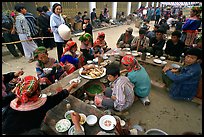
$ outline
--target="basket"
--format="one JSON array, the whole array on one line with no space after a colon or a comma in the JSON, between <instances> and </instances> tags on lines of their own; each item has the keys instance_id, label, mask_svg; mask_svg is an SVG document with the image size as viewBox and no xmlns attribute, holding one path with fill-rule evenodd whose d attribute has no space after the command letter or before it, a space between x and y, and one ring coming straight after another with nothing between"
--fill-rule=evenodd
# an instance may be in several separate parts
<instances>
[{"instance_id":1,"label":"basket","mask_svg":"<svg viewBox=\"0 0 204 137\"><path fill-rule=\"evenodd\" d=\"M105 91L105 85L103 83L97 82L93 81L95 82L91 82L87 84L86 84L84 88L85 88L85 92L86 92L88 96L93 97L95 97L96 94L99 94ZM90 93L87 89L89 89L92 85L92 89L94 85L100 86L102 89L103 90L99 93L95 93L94 95L94 93Z\"/></svg>"}]
</instances>

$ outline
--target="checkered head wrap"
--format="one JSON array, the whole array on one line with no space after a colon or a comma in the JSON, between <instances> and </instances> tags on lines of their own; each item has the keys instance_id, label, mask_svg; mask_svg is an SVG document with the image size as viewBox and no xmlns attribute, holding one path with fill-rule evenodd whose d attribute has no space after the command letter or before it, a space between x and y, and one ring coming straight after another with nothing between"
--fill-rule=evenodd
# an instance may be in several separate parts
<instances>
[{"instance_id":1,"label":"checkered head wrap","mask_svg":"<svg viewBox=\"0 0 204 137\"><path fill-rule=\"evenodd\" d=\"M29 101L36 101L38 98L40 94L39 84L37 79L33 76L26 76L22 81L18 83L15 90L16 92L16 94L18 98L18 105L22 104L23 103L27 103Z\"/></svg>"},{"instance_id":2,"label":"checkered head wrap","mask_svg":"<svg viewBox=\"0 0 204 137\"><path fill-rule=\"evenodd\" d=\"M129 72L133 70L137 71L135 70L140 70L141 68L138 62L135 58L134 56L130 55L126 55L122 58L121 63L125 65L129 65L132 67L128 70Z\"/></svg>"}]
</instances>

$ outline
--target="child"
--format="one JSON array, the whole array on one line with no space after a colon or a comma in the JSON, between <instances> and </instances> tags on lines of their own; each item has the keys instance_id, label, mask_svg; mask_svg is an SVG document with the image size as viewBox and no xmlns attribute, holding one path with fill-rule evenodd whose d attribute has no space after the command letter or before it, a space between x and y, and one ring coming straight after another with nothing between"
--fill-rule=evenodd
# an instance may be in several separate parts
<instances>
[{"instance_id":1,"label":"child","mask_svg":"<svg viewBox=\"0 0 204 137\"><path fill-rule=\"evenodd\" d=\"M66 44L66 48L65 46L64 51L60 60L60 62L61 66L65 66L65 67L67 74L71 74L73 72L77 69L83 66L83 60L84 62L81 51L78 56L76 53L77 49L77 43L73 41L68 41Z\"/></svg>"},{"instance_id":2,"label":"child","mask_svg":"<svg viewBox=\"0 0 204 137\"><path fill-rule=\"evenodd\" d=\"M169 66L165 66L163 69L164 74L162 76L164 83L167 84L167 88L171 88L169 90L170 97L171 97L174 99L189 100L189 101L193 99L196 95L197 90L199 81L201 77L201 72L202 70L200 65L198 62L202 55L202 51L198 48L192 48L188 50L185 55L184 65L180 70L180 72L179 73L179 69L170 69L170 67ZM180 74L175 74L178 73Z\"/></svg>"},{"instance_id":3,"label":"child","mask_svg":"<svg viewBox=\"0 0 204 137\"><path fill-rule=\"evenodd\" d=\"M101 102L101 106L105 108L112 109L113 109L120 112L127 109L132 106L132 105L134 101L134 90L133 92L134 85L130 82L128 78L124 76L120 76L120 70L119 65L115 64L112 64L107 67L107 73L108 79L111 83L110 82L110 87L106 88L105 93L105 98L104 96ZM95 96L95 97L96 98L98 95ZM98 106L97 103L96 105Z\"/></svg>"},{"instance_id":4,"label":"child","mask_svg":"<svg viewBox=\"0 0 204 137\"><path fill-rule=\"evenodd\" d=\"M123 65L125 69L120 72L128 72L127 75L127 76L129 79L134 85L134 92L136 96L140 99L145 106L150 104L150 99L149 101L148 96L150 92L151 87L151 83L150 78L144 67L142 67L134 57L135 56L129 55L127 55L122 58L121 62Z\"/></svg>"},{"instance_id":5,"label":"child","mask_svg":"<svg viewBox=\"0 0 204 137\"><path fill-rule=\"evenodd\" d=\"M99 31L98 36L96 40L93 45L94 46L99 45L104 51L105 52L106 52L112 48L108 48L107 44L105 40L105 33L104 32L100 32Z\"/></svg>"}]
</instances>

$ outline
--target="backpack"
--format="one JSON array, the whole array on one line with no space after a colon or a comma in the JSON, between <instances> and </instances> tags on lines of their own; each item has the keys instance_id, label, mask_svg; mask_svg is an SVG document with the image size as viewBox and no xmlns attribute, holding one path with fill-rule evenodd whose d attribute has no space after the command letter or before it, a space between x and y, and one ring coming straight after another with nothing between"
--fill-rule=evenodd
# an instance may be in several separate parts
<instances>
[{"instance_id":1,"label":"backpack","mask_svg":"<svg viewBox=\"0 0 204 137\"><path fill-rule=\"evenodd\" d=\"M2 12L2 27L7 29L10 30L11 30L13 26L13 22L14 22L12 18L12 17L9 16Z\"/></svg>"}]
</instances>

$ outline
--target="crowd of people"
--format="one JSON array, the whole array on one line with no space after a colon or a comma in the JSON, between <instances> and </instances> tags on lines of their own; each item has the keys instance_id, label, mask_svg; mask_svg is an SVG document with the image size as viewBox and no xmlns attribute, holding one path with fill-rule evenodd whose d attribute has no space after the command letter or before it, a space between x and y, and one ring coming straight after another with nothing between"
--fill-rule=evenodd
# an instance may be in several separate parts
<instances>
[{"instance_id":1,"label":"crowd of people","mask_svg":"<svg viewBox=\"0 0 204 137\"><path fill-rule=\"evenodd\" d=\"M48 14L49 10L44 7L38 7L37 10L39 13L38 21L41 22L40 28L44 31L42 36L54 36L54 41L50 40L43 40L45 46L37 45L32 38L33 36L29 27L30 26L26 18L26 8L20 4L16 5L15 9L18 13L15 19L15 24L6 29L14 30L14 26L20 40L30 40L25 42L21 42L25 56L30 62L34 60L37 61L36 66L36 71L37 77L31 76L26 76L22 79L17 79L12 87L10 82L13 78L17 78L25 73L22 71L9 73L2 76L2 92L3 104L2 109L3 115L2 120L2 134L22 134L34 129L39 129L47 111L51 109L68 96L70 91L79 85L74 82L66 89L59 91L56 95L50 96L42 96L41 91L45 88L68 75L87 64L87 61L101 56L110 49L105 39L105 33L99 32L96 40L93 40L92 25L97 22L96 14L91 14L91 20L87 15L86 11L80 20L85 24L83 30L86 32L77 39L81 42L79 47L80 51L77 52L78 45L72 39L64 40L60 35L57 28L62 24L66 23L62 16L62 6L58 3L54 3L52 10L52 15ZM162 70L162 74L164 82L169 89L170 97L176 99L191 100L195 97L202 71L201 67L202 47L202 38L197 36L197 31L201 23L200 15L201 11L200 7L193 7L190 12L190 16L182 26L182 33L179 29L172 32L170 39L164 37L165 31L159 21L160 17L158 11L158 7L155 11L156 19L153 31L150 31L144 26L140 28L138 37L132 36L133 28L129 27L125 31L119 38L116 43L116 48L130 48L130 50L135 50L139 52L148 52L157 57L166 56L168 60L181 61L182 54L184 55L183 66L179 69L173 69L166 65ZM119 65L114 63L107 66L107 78L110 82L110 87L106 88L104 96L98 106L120 112L129 109L132 105L136 98L139 98L144 105L150 105L149 95L151 90L151 81L149 76L144 67L140 64L134 56L130 55L125 55L119 63L124 67L122 71ZM71 114L72 122L77 126L77 134L85 134L81 129L79 125L79 115L76 113ZM47 47L53 48L54 43L56 43L58 59L48 56ZM155 12L149 9L147 13L147 22L153 19L153 14L148 12ZM107 5L103 14L106 19L109 17ZM172 22L164 19L168 26L172 28ZM45 71L46 68L51 68L51 71ZM124 76L120 75L124 72L128 74ZM15 34L5 30L5 33ZM82 14L78 13L79 17Z\"/></svg>"}]
</instances>

